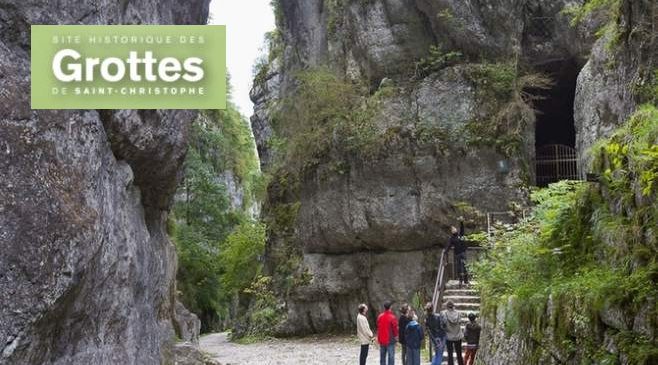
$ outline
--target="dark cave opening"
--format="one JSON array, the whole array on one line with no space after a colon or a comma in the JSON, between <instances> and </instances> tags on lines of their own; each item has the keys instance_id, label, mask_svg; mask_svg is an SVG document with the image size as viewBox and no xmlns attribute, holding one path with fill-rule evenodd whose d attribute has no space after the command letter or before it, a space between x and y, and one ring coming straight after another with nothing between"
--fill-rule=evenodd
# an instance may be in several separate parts
<instances>
[{"instance_id":1,"label":"dark cave opening","mask_svg":"<svg viewBox=\"0 0 658 365\"><path fill-rule=\"evenodd\" d=\"M576 60L570 59L549 62L534 66L536 70L545 74L552 79L553 85L547 90L531 90L532 93L540 98L533 103L536 111L535 140L535 181L538 186L545 186L551 183L566 179L579 179L575 143L574 106L577 78L581 68Z\"/></svg>"}]
</instances>

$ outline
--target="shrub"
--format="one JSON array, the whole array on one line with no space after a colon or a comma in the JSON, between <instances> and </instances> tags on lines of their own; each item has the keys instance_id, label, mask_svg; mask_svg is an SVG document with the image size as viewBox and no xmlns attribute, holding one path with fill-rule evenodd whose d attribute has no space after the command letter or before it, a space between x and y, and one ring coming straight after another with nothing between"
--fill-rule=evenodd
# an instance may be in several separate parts
<instances>
[{"instance_id":1,"label":"shrub","mask_svg":"<svg viewBox=\"0 0 658 365\"><path fill-rule=\"evenodd\" d=\"M420 59L415 66L415 74L416 78L423 78L435 72L458 63L462 60L463 56L461 52L455 51L444 51L442 45L432 45L430 47L428 56Z\"/></svg>"},{"instance_id":2,"label":"shrub","mask_svg":"<svg viewBox=\"0 0 658 365\"><path fill-rule=\"evenodd\" d=\"M580 24L588 18L592 16L593 13L599 12L603 12L606 16L610 18L618 14L621 1L619 0L590 0L584 2L581 4L572 4L565 7L562 12L571 17L571 23L573 27Z\"/></svg>"},{"instance_id":3,"label":"shrub","mask_svg":"<svg viewBox=\"0 0 658 365\"><path fill-rule=\"evenodd\" d=\"M591 0L578 4L572 4L565 7L561 13L571 17L571 25L575 27L597 16L602 15L605 20L603 24L595 33L597 37L601 37L607 34L611 34L610 40L607 45L609 48L617 44L621 36L621 32L618 23L621 12L622 0Z\"/></svg>"},{"instance_id":4,"label":"shrub","mask_svg":"<svg viewBox=\"0 0 658 365\"><path fill-rule=\"evenodd\" d=\"M535 111L532 104L538 97L531 93L532 90L549 89L552 85L552 81L543 74L535 73L520 73L517 65L510 63L486 63L484 64L470 64L466 66L465 76L474 84L479 107L483 110L482 116L474 119L466 125L465 132L468 144L492 146L505 155L510 156L518 155L523 143L523 136L528 126L535 121Z\"/></svg>"},{"instance_id":5,"label":"shrub","mask_svg":"<svg viewBox=\"0 0 658 365\"><path fill-rule=\"evenodd\" d=\"M658 132L658 109L653 105L647 104L640 107L624 128L619 129L612 137L597 144L593 149L595 153L595 167L603 172L602 181L611 192L627 196L628 199L633 199L633 182L629 175L631 171L639 177L639 184L643 195L647 196L654 195L658 187Z\"/></svg>"},{"instance_id":6,"label":"shrub","mask_svg":"<svg viewBox=\"0 0 658 365\"><path fill-rule=\"evenodd\" d=\"M385 88L369 97L367 87L361 83L346 80L326 68L317 68L297 73L298 85L294 95L282 101L273 119L273 126L278 137L283 139L283 143L279 143L280 166L289 172L298 173L308 170L327 160L330 153L335 150L339 154L348 154L364 157L371 157L377 153L381 142L381 132L377 130L373 120L376 112L379 108L381 99L388 96L390 88Z\"/></svg>"},{"instance_id":7,"label":"shrub","mask_svg":"<svg viewBox=\"0 0 658 365\"><path fill-rule=\"evenodd\" d=\"M278 305L272 286L272 278L268 276L258 276L244 292L253 297L252 304L246 316L247 324L247 331L241 335L250 338L260 339L272 335L274 330L284 319L282 311Z\"/></svg>"}]
</instances>

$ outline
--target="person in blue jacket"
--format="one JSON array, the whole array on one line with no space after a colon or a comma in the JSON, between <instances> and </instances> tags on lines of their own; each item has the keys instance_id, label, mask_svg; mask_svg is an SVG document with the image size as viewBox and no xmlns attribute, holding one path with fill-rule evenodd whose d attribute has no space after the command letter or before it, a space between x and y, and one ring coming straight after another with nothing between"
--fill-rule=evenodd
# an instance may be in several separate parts
<instances>
[{"instance_id":1,"label":"person in blue jacket","mask_svg":"<svg viewBox=\"0 0 658 365\"><path fill-rule=\"evenodd\" d=\"M411 321L409 322L404 330L405 335L407 360L406 364L411 365L420 365L420 349L424 339L424 335L422 327L417 320L418 319L413 310L410 310Z\"/></svg>"}]
</instances>

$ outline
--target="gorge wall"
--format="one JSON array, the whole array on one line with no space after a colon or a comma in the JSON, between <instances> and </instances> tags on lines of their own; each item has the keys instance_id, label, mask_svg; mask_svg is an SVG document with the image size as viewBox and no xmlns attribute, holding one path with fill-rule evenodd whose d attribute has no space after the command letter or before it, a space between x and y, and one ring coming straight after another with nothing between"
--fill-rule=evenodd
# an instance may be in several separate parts
<instances>
[{"instance_id":1,"label":"gorge wall","mask_svg":"<svg viewBox=\"0 0 658 365\"><path fill-rule=\"evenodd\" d=\"M484 211L507 211L513 204L524 205L528 187L533 184L534 130L535 116L527 90L542 86L533 71L554 60L570 60L582 68L594 40L589 35L600 21L594 17L574 28L561 10L573 1L426 1L422 0L306 1L276 0L278 29L272 38L270 61L258 73L252 95L256 107L251 120L263 168L273 175L263 212L270 228L265 262L267 274L272 276L271 287L284 318L275 331L282 335L353 329L354 311L360 301L377 308L387 299L401 302L426 299L431 293L440 248L448 239L448 229L460 214L466 216L468 229L482 228ZM295 117L285 106L301 99L307 74L335 74L340 79L367 85L363 110L371 102L377 105L367 121L369 142L349 151L341 143L359 138L328 127L333 120L310 116L308 122L330 134L334 142L321 153L298 153L303 169L291 168L286 148L276 147L282 139L294 140L294 133L284 133ZM582 141L591 140L579 128ZM365 154L364 148L375 149L375 153Z\"/></svg>"},{"instance_id":2,"label":"gorge wall","mask_svg":"<svg viewBox=\"0 0 658 365\"><path fill-rule=\"evenodd\" d=\"M615 235L599 232L606 229L603 216L595 214L587 221L602 247L596 252L596 264L611 271L626 267L625 276L635 275L643 270L655 273L646 279L652 287L656 287L655 267L656 245L656 218L658 214L655 190L640 190L642 176L651 175L651 170L637 171L639 165L631 154L624 156L620 166L616 167L607 160L596 162L595 156L611 151L606 145L592 148L594 142L615 133L613 143L626 147L640 138L648 138L642 146L648 152L657 145L658 115L655 111L658 103L658 54L656 26L658 19L658 4L654 1L611 1L609 5L615 15L607 29L594 46L587 63L579 74L575 102L575 119L577 131L577 146L582 164L600 176L600 183L592 186L596 195L601 197L595 212L610 210L616 219L633 228L632 232ZM517 300L511 296L505 304L487 303L487 297L483 298L483 305L491 305L494 311L484 318L483 346L479 354L482 364L492 365L516 363L557 364L652 364L658 361L656 326L658 326L658 308L651 287L642 290L644 296L638 298L619 281L611 283L619 294L611 293L599 306L585 305L573 300L567 302L552 293L520 331L510 333L506 328L518 311ZM629 187L615 188L605 181L619 179L615 176L627 176ZM609 174L616 168L624 169L621 175ZM597 291L593 282L588 289L592 293ZM614 131L626 125L624 134ZM635 254L640 250L646 250L646 256ZM616 256L615 252L622 252L622 258Z\"/></svg>"},{"instance_id":3,"label":"gorge wall","mask_svg":"<svg viewBox=\"0 0 658 365\"><path fill-rule=\"evenodd\" d=\"M0 142L2 156L0 163L0 285L0 364L174 364L172 349L176 336L172 319L178 318L179 337L190 340L194 334L183 329L198 325L175 300L176 254L166 234L167 212L180 177L180 167L186 152L188 128L197 113L192 111L63 111L30 109L30 24L206 24L209 0L179 1L0 1Z\"/></svg>"}]
</instances>

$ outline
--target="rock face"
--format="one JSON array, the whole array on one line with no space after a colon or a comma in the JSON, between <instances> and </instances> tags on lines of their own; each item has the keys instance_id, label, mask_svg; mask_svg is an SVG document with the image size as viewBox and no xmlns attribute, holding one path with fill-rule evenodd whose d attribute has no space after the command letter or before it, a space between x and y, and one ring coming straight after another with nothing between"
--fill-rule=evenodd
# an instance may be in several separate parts
<instances>
[{"instance_id":1,"label":"rock face","mask_svg":"<svg viewBox=\"0 0 658 365\"><path fill-rule=\"evenodd\" d=\"M406 301L426 299L431 293L439 251L448 238L447 231L467 205L473 213L470 228L483 227L482 212L507 210L509 201L524 202L525 188L533 178L530 163L534 153L534 118L529 115L523 128L515 136L521 145L515 153L506 155L500 148L474 141L465 131L473 121L487 121L493 113L481 100L482 84L468 74L472 62L508 62L513 59L531 68L554 59L583 62L592 42L584 30L570 27L568 18L559 12L570 1L457 1L385 0L359 1L281 0L277 2L282 53L270 64L267 74L256 82L251 96L256 105L251 119L264 169L271 168L276 152L269 147L275 134L271 118L277 101L294 96L297 70L325 66L351 80L363 80L374 90L390 84L395 92L386 97L374 120L380 134L394 136L384 155L370 161L351 156L342 168L333 161L321 163L313 172L302 177L297 192L280 194L283 188L275 181L270 187L270 196L265 209L271 218L284 209L298 207L291 230L273 228L267 248L266 267L275 280L295 282L277 293L288 318L277 331L282 335L352 329L356 305L364 301L377 310L384 300ZM463 53L463 63L421 75L416 62L427 55L432 44ZM442 136L430 142L418 137L424 130L441 131ZM289 259L292 251L299 256L298 262ZM293 274L281 273L290 264ZM285 114L277 123L286 123Z\"/></svg>"},{"instance_id":2,"label":"rock face","mask_svg":"<svg viewBox=\"0 0 658 365\"><path fill-rule=\"evenodd\" d=\"M30 109L29 58L29 24L119 24L123 23L184 24L202 24L206 22L208 0L188 1L69 1L61 3L0 1L0 143L2 147L0 197L0 334L0 364L147 364L174 363L171 349L175 336L173 324L176 259L174 249L166 234L167 211L179 179L180 165L185 155L188 126L197 114L190 111L35 111Z\"/></svg>"},{"instance_id":3,"label":"rock face","mask_svg":"<svg viewBox=\"0 0 658 365\"><path fill-rule=\"evenodd\" d=\"M654 30L656 19L656 3L651 1L622 1L622 14L616 25L617 33L609 32L597 42L588 61L578 78L575 106L576 145L582 166L587 166L590 162L588 151L594 141L607 136L616 127L626 121L640 103L649 101L639 91L640 87L651 78L656 66L658 54L655 38L650 36Z\"/></svg>"},{"instance_id":4,"label":"rock face","mask_svg":"<svg viewBox=\"0 0 658 365\"><path fill-rule=\"evenodd\" d=\"M268 108L277 100L289 96L295 84L294 73L302 68L325 65L355 79L365 78L373 85L378 85L383 78L406 79L415 72L414 62L426 56L431 45L439 45L462 52L469 60L506 61L517 58L533 65L559 60L575 59L583 65L593 41L588 35L601 22L593 20L576 28L570 26L568 16L560 14L565 5L583 2L534 0L525 2L511 1L471 1L383 0L359 1L333 0L329 1L313 0L304 1L278 0L279 28L283 38L282 55L271 62L266 76L255 82L251 97L255 105L251 120L262 164L270 163L269 139L272 133Z\"/></svg>"},{"instance_id":5,"label":"rock face","mask_svg":"<svg viewBox=\"0 0 658 365\"><path fill-rule=\"evenodd\" d=\"M655 36L650 29L655 29L657 9L655 1L635 1L625 0L620 2L620 18L615 20L614 28L617 32L609 32L595 44L588 62L579 74L575 102L576 143L582 166L589 166L592 158L589 150L596 140L610 135L611 131L623 124L641 103L650 102L651 98L638 91L639 87L650 82L651 74L658 66L658 49ZM514 306L512 302L499 307L494 318L484 318L482 344L478 355L484 365L496 365L524 363L545 364L578 364L592 359L583 359L583 351L570 352L553 338L554 328L564 308L550 301L540 322L545 324L540 337L543 342L517 334L505 334L505 323L506 311ZM580 332L567 334L572 338L591 338L592 343L601 347L612 356L615 363L624 364L637 364L621 350L623 344L617 334L624 333L641 336L655 344L655 325L658 321L655 311L651 312L648 308L655 308L655 299L649 299L639 310L617 305L607 305L597 311L600 321L573 326ZM623 202L608 202L619 210L629 209ZM601 255L601 265L609 266L608 257ZM611 246L625 246L626 242L609 242ZM578 308L570 302L565 307ZM650 356L645 363L653 363ZM647 233L647 239L654 233Z\"/></svg>"}]
</instances>

